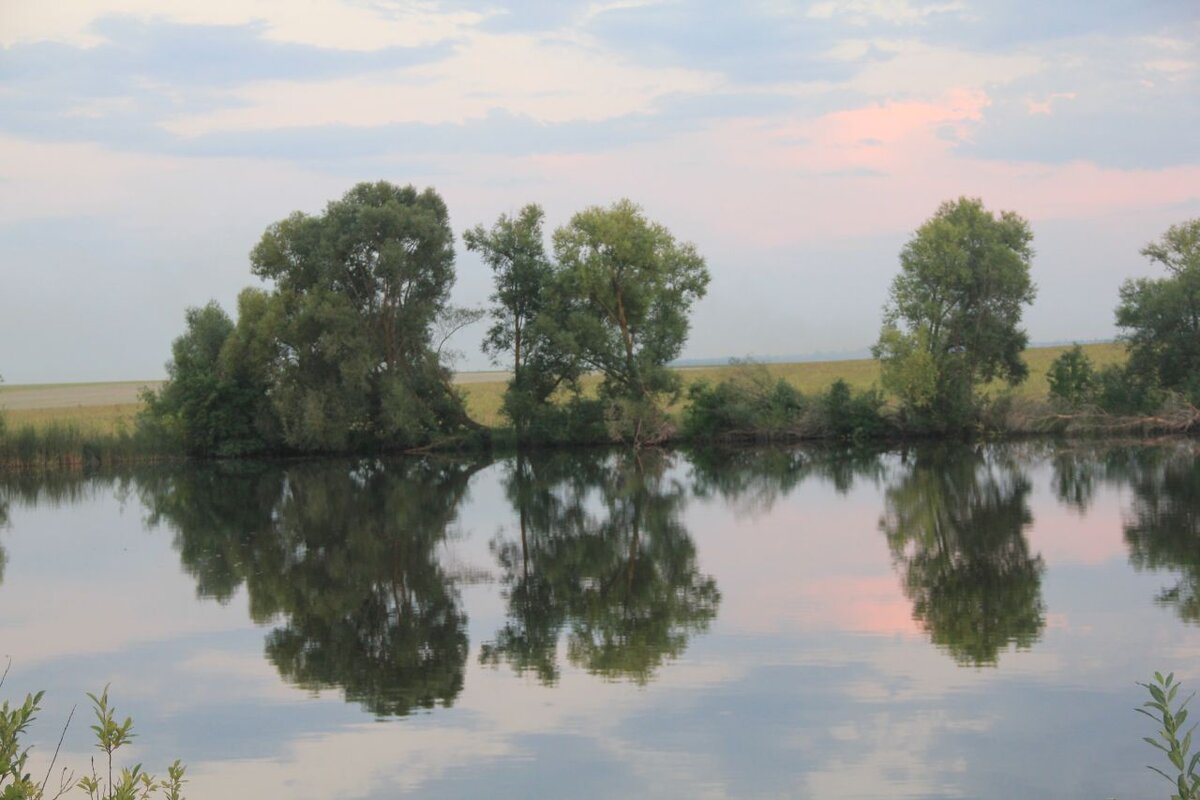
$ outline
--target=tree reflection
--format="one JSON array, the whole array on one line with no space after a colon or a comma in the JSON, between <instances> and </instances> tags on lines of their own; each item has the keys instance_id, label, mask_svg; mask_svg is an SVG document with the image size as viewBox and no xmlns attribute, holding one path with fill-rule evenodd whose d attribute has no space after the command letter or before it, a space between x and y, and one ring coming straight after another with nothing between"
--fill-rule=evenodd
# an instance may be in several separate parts
<instances>
[{"instance_id":1,"label":"tree reflection","mask_svg":"<svg viewBox=\"0 0 1200 800\"><path fill-rule=\"evenodd\" d=\"M1127 472L1134 494L1131 512L1124 525L1124 535L1130 550L1130 559L1135 568L1142 570L1172 569L1181 573L1175 585L1162 590L1157 598L1158 602L1174 606L1181 619L1191 622L1200 622L1200 458L1191 446L1143 450Z\"/></svg>"},{"instance_id":2,"label":"tree reflection","mask_svg":"<svg viewBox=\"0 0 1200 800\"><path fill-rule=\"evenodd\" d=\"M180 556L202 594L226 600L244 583L250 600L251 615L257 622L282 621L267 637L266 654L284 678L310 690L340 687L347 698L380 715L404 714L415 708L451 704L462 688L467 650L466 620L457 590L437 558L475 467L449 462L411 461L400 463L363 462L356 465L303 465L286 470L257 466L184 471L143 488L152 521L167 521L176 531Z\"/></svg>"},{"instance_id":3,"label":"tree reflection","mask_svg":"<svg viewBox=\"0 0 1200 800\"><path fill-rule=\"evenodd\" d=\"M664 661L681 656L692 634L706 630L717 611L720 597L714 578L699 573L694 542L679 518L687 497L683 485L667 476L671 457L651 451L613 456L556 454L534 460L519 457L512 465L504 485L518 516L517 535L492 542L502 573L510 616L493 641L484 645L480 659L486 663L508 662L518 671L532 671L549 684L559 678L558 641L565 631L567 660L593 673L647 683Z\"/></svg>"},{"instance_id":4,"label":"tree reflection","mask_svg":"<svg viewBox=\"0 0 1200 800\"><path fill-rule=\"evenodd\" d=\"M129 471L109 472L100 475L69 470L33 470L7 471L0 470L0 532L9 526L10 510L13 506L32 508L39 506L58 507L75 503L97 495L102 491L116 493L118 497L123 497L133 479L133 473ZM4 579L8 555L0 542L0 584Z\"/></svg>"},{"instance_id":5,"label":"tree reflection","mask_svg":"<svg viewBox=\"0 0 1200 800\"><path fill-rule=\"evenodd\" d=\"M919 451L912 463L886 492L886 512L881 522L894 559L903 576L903 589L913 603L913 617L922 624L934 643L947 649L961 665L995 665L999 651L1011 642L1024 649L1036 642L1044 625L1044 609L1040 589L1044 565L1040 556L1031 556L1023 530L1032 520L1027 501L1031 484L1015 463L992 451L963 448L939 448Z\"/></svg>"},{"instance_id":6,"label":"tree reflection","mask_svg":"<svg viewBox=\"0 0 1200 800\"><path fill-rule=\"evenodd\" d=\"M886 472L880 451L869 448L705 448L691 454L691 480L693 491L699 498L718 497L737 506L740 514L765 514L780 500L792 492L806 479L815 478L829 482L839 494L846 494L857 480L870 480L878 483Z\"/></svg>"}]
</instances>

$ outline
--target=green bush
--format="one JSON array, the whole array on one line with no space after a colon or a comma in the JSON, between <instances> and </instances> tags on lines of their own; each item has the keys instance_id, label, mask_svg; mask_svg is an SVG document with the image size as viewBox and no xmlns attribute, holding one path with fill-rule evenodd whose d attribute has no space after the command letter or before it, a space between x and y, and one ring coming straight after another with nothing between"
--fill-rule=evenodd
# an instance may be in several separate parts
<instances>
[{"instance_id":1,"label":"green bush","mask_svg":"<svg viewBox=\"0 0 1200 800\"><path fill-rule=\"evenodd\" d=\"M766 439L796 437L804 435L812 403L793 386L782 379L772 380L765 369L757 365L746 366L733 376L715 385L700 380L688 387L688 401L683 414L683 432L685 437L695 439L738 438L749 439Z\"/></svg>"},{"instance_id":2,"label":"green bush","mask_svg":"<svg viewBox=\"0 0 1200 800\"><path fill-rule=\"evenodd\" d=\"M1097 381L1098 385L1096 401L1100 408L1108 413L1126 415L1143 415L1153 413L1162 406L1166 395L1156 384L1142 373L1136 372L1126 366L1110 365L1099 371Z\"/></svg>"},{"instance_id":3,"label":"green bush","mask_svg":"<svg viewBox=\"0 0 1200 800\"><path fill-rule=\"evenodd\" d=\"M1099 379L1091 360L1077 343L1073 348L1063 353L1053 361L1047 373L1050 397L1068 408L1078 408L1095 402Z\"/></svg>"},{"instance_id":4,"label":"green bush","mask_svg":"<svg viewBox=\"0 0 1200 800\"><path fill-rule=\"evenodd\" d=\"M874 389L855 393L844 380L838 379L827 391L821 400L828 429L833 436L840 439L860 440L882 436L887 432L887 424L882 412L885 401L882 394Z\"/></svg>"}]
</instances>

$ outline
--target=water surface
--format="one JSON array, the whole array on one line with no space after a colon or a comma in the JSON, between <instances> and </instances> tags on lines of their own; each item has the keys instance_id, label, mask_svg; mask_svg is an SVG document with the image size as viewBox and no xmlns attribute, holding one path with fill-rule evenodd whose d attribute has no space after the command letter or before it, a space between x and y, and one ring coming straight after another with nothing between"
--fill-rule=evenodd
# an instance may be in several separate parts
<instances>
[{"instance_id":1,"label":"water surface","mask_svg":"<svg viewBox=\"0 0 1200 800\"><path fill-rule=\"evenodd\" d=\"M159 770L177 756L188 762L191 798L583 797L1086 798L1166 796L1148 769L1150 722L1131 711L1142 700L1136 683L1161 668L1200 688L1200 448L1192 441L1120 446L1025 444L877 452L814 450L549 454L491 463L444 459L208 465L89 476L0 477L0 653L13 659L4 697L47 688L46 710L34 734L44 758L72 706L105 684L140 734L128 758ZM82 714L67 734L65 762L82 768L92 754Z\"/></svg>"}]
</instances>

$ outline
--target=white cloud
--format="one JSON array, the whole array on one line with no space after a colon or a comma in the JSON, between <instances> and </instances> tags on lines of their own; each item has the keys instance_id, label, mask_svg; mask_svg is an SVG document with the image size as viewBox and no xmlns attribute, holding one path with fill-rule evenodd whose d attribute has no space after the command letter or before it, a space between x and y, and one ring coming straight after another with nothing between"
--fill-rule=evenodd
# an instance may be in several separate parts
<instances>
[{"instance_id":1,"label":"white cloud","mask_svg":"<svg viewBox=\"0 0 1200 800\"><path fill-rule=\"evenodd\" d=\"M1000 54L980 53L928 44L917 40L879 40L871 43L874 49L890 56L884 60L874 60L866 64L861 71L841 88L859 91L874 97L915 96L934 96L960 87L985 88L1006 85L1041 71L1044 61L1036 55L1018 52Z\"/></svg>"},{"instance_id":2,"label":"white cloud","mask_svg":"<svg viewBox=\"0 0 1200 800\"><path fill-rule=\"evenodd\" d=\"M204 0L200 2L163 2L159 0L13 0L4 5L0 22L0 47L30 41L57 41L79 46L94 46L104 39L92 29L93 23L106 17L121 16L143 20L195 25L262 25L264 39L338 49L368 51L392 47L410 47L434 43L457 36L486 18L482 14L471 12L439 12L433 3L384 0L367 4L343 2L336 0Z\"/></svg>"},{"instance_id":3,"label":"white cloud","mask_svg":"<svg viewBox=\"0 0 1200 800\"><path fill-rule=\"evenodd\" d=\"M814 3L808 7L807 16L816 19L831 19L837 17L843 17L852 24L863 25L876 21L907 25L920 24L932 15L962 12L965 8L964 3L957 0L922 4L910 2L910 0L827 0Z\"/></svg>"},{"instance_id":4,"label":"white cloud","mask_svg":"<svg viewBox=\"0 0 1200 800\"><path fill-rule=\"evenodd\" d=\"M656 99L675 93L694 93L717 88L721 80L714 74L676 68L652 69L629 64L581 38L474 34L446 60L412 68L345 79L305 83L289 81L260 82L239 88L226 95L235 106L214 112L179 116L164 123L166 130L189 136L219 131L241 131L329 125L376 126L397 123L462 123L499 110L548 123L603 120L649 110Z\"/></svg>"},{"instance_id":5,"label":"white cloud","mask_svg":"<svg viewBox=\"0 0 1200 800\"><path fill-rule=\"evenodd\" d=\"M1062 100L1074 100L1078 95L1074 92L1056 92L1048 95L1042 100L1035 100L1032 98L1026 98L1026 106L1027 110L1030 115L1052 115L1055 101Z\"/></svg>"}]
</instances>

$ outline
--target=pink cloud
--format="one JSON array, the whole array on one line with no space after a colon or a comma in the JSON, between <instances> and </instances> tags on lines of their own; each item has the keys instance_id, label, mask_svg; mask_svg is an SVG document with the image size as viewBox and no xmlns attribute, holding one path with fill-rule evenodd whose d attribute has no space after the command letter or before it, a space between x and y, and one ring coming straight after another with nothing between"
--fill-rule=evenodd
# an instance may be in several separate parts
<instances>
[{"instance_id":1,"label":"pink cloud","mask_svg":"<svg viewBox=\"0 0 1200 800\"><path fill-rule=\"evenodd\" d=\"M984 92L961 87L933 101L890 102L783 122L762 118L735 118L663 142L641 143L611 152L533 157L524 165L549 192L548 204L554 206L556 194L565 206L583 194L603 203L622 196L633 197L680 230L703 231L706 237L761 247L784 246L799 242L912 230L931 214L942 201L962 195L981 196L991 208L1012 209L1032 219L1083 219L1109 213L1186 203L1200 199L1200 164L1155 169L1123 169L1086 162L1046 163L989 160L964 154L962 147L984 123L989 99ZM511 161L504 163L505 172L515 169Z\"/></svg>"},{"instance_id":2,"label":"pink cloud","mask_svg":"<svg viewBox=\"0 0 1200 800\"><path fill-rule=\"evenodd\" d=\"M1036 101L1031 98L1026 100L1026 106L1027 110L1030 115L1051 115L1053 112L1053 105L1055 101L1060 99L1073 100L1078 96L1073 92L1063 92L1061 93L1053 93L1047 96L1044 100Z\"/></svg>"}]
</instances>

